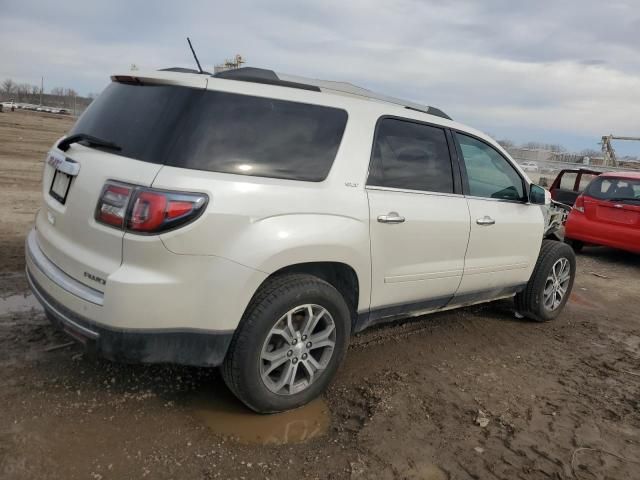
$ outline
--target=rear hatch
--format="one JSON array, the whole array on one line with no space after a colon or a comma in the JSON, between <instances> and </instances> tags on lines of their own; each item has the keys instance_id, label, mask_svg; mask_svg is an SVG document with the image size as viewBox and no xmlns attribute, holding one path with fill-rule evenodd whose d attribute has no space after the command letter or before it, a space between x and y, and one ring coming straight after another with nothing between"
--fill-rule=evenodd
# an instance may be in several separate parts
<instances>
[{"instance_id":1,"label":"rear hatch","mask_svg":"<svg viewBox=\"0 0 640 480\"><path fill-rule=\"evenodd\" d=\"M640 228L640 180L611 177L598 177L589 187L584 200L585 215L590 220L622 227Z\"/></svg>"},{"instance_id":2,"label":"rear hatch","mask_svg":"<svg viewBox=\"0 0 640 480\"><path fill-rule=\"evenodd\" d=\"M97 222L94 218L97 204L105 182L112 180L149 187L163 165L173 132L182 112L189 107L190 91L206 88L206 77L187 76L187 85L179 88L169 86L176 74L162 73L164 85L156 78L142 78L119 77L92 103L69 133L69 137L79 134L91 136L112 144L117 147L100 145L84 140L71 144L65 152L54 146L48 155L43 174L43 204L36 221L39 245L45 255L62 270L75 279L97 290L104 291L106 280L122 263L124 231ZM181 75L180 80L185 84L185 76Z\"/></svg>"}]
</instances>

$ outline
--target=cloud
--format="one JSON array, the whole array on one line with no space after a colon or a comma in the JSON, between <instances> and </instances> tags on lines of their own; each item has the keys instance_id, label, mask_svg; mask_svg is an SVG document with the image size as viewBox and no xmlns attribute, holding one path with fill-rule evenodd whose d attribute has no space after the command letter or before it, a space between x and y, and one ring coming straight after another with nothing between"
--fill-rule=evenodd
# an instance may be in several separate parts
<instances>
[{"instance_id":1,"label":"cloud","mask_svg":"<svg viewBox=\"0 0 640 480\"><path fill-rule=\"evenodd\" d=\"M579 0L524 2L505 0L470 0L434 1L404 0L298 2L292 0L212 2L202 0L179 3L167 0L148 2L116 0L89 5L78 0L52 2L25 0L4 6L0 24L0 41L3 46L0 76L37 84L42 74L48 86L70 86L83 92L98 91L108 82L109 74L127 69L131 63L150 68L194 65L184 39L189 34L206 68L239 52L248 58L249 64L300 75L347 81L391 95L438 106L453 117L499 136L511 136L517 141L565 138L565 143L595 142L603 133L640 134L640 11L635 0L609 0L605 11L600 2Z\"/></svg>"}]
</instances>

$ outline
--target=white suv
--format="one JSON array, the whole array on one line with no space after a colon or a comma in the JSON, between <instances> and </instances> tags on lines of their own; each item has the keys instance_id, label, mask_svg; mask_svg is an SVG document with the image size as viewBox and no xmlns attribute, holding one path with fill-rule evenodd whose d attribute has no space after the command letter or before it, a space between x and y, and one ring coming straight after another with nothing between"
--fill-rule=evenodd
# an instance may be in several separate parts
<instances>
[{"instance_id":1,"label":"white suv","mask_svg":"<svg viewBox=\"0 0 640 480\"><path fill-rule=\"evenodd\" d=\"M543 241L545 190L533 184L499 144L480 132L455 122L439 110L377 95L351 85L279 75L269 70L245 68L211 76L177 69L113 76L111 84L48 154L43 176L43 204L26 241L27 278L51 320L73 337L106 358L132 362L161 362L220 367L231 390L249 407L263 413L295 408L317 396L330 382L346 352L350 336L380 322L514 296L518 312L532 319L549 320L558 315L568 298L576 271L572 249L559 242Z\"/></svg>"}]
</instances>

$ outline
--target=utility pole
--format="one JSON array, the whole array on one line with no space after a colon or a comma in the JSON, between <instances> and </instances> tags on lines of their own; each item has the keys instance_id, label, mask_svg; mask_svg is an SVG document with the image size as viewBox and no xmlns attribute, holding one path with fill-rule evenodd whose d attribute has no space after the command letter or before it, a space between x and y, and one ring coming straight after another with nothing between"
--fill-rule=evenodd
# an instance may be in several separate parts
<instances>
[{"instance_id":1,"label":"utility pole","mask_svg":"<svg viewBox=\"0 0 640 480\"><path fill-rule=\"evenodd\" d=\"M42 107L42 103L43 89L43 77L41 77L41 82L40 99L40 107Z\"/></svg>"}]
</instances>

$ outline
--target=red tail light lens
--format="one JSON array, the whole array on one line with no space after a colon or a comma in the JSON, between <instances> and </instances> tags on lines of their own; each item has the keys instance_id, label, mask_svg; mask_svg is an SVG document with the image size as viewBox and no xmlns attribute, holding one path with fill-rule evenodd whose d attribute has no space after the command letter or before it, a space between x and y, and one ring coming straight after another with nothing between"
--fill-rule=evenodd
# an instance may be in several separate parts
<instances>
[{"instance_id":1,"label":"red tail light lens","mask_svg":"<svg viewBox=\"0 0 640 480\"><path fill-rule=\"evenodd\" d=\"M114 182L107 182L104 188L96 210L96 220L107 225L125 229L132 233L158 233L182 226L194 220L200 215L207 203L208 197L204 194L176 192L127 185Z\"/></svg>"},{"instance_id":2,"label":"red tail light lens","mask_svg":"<svg viewBox=\"0 0 640 480\"><path fill-rule=\"evenodd\" d=\"M581 213L584 213L584 199L583 195L579 195L581 196L578 196L574 204L573 209L576 210Z\"/></svg>"},{"instance_id":3,"label":"red tail light lens","mask_svg":"<svg viewBox=\"0 0 640 480\"><path fill-rule=\"evenodd\" d=\"M135 231L151 232L156 230L164 222L167 203L167 198L165 194L148 191L140 191L134 198L132 211L128 223L128 229Z\"/></svg>"},{"instance_id":4,"label":"red tail light lens","mask_svg":"<svg viewBox=\"0 0 640 480\"><path fill-rule=\"evenodd\" d=\"M96 220L108 225L120 228L124 226L125 219L128 205L132 190L129 186L117 184L107 183L103 188L96 212Z\"/></svg>"}]
</instances>

